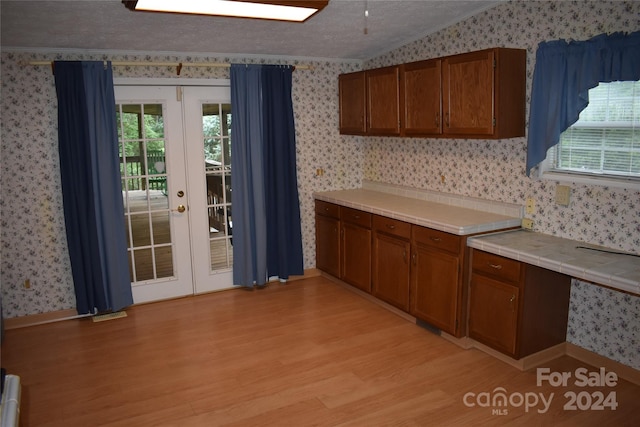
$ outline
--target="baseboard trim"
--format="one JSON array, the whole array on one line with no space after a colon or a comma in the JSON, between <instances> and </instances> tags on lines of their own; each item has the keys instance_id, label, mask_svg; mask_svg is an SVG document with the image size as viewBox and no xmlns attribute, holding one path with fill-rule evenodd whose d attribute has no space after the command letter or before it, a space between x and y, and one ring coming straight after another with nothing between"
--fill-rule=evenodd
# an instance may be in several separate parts
<instances>
[{"instance_id":1,"label":"baseboard trim","mask_svg":"<svg viewBox=\"0 0 640 427\"><path fill-rule=\"evenodd\" d=\"M287 280L291 281L300 280L309 278L314 277L321 276L321 272L319 269L315 268L310 268L312 269L306 269L304 270L304 274L300 276L292 276Z\"/></svg>"},{"instance_id":2,"label":"baseboard trim","mask_svg":"<svg viewBox=\"0 0 640 427\"><path fill-rule=\"evenodd\" d=\"M90 316L91 315L78 315L76 309L66 309L57 311L51 312L4 319L4 326L6 330L16 329L50 323L66 320L82 318Z\"/></svg>"},{"instance_id":3,"label":"baseboard trim","mask_svg":"<svg viewBox=\"0 0 640 427\"><path fill-rule=\"evenodd\" d=\"M474 348L474 344L475 342L471 339L467 337L462 337L458 338L447 333L441 331L440 336L445 339L464 349L469 349Z\"/></svg>"},{"instance_id":4,"label":"baseboard trim","mask_svg":"<svg viewBox=\"0 0 640 427\"><path fill-rule=\"evenodd\" d=\"M508 356L470 338L467 337L457 338L443 332L440 336L464 349L469 349L474 348L484 352L520 370L524 371L538 367L550 361L563 356L567 356L594 367L603 367L609 372L615 372L618 377L637 385L640 385L640 371L631 367L568 342L561 343L553 347L531 355L518 360L513 359Z\"/></svg>"},{"instance_id":5,"label":"baseboard trim","mask_svg":"<svg viewBox=\"0 0 640 427\"><path fill-rule=\"evenodd\" d=\"M327 279L330 280L343 288L356 294L373 303L378 305L412 323L416 323L416 318L405 312L375 297L368 293L356 288L353 286L333 276L321 272L321 275Z\"/></svg>"},{"instance_id":6,"label":"baseboard trim","mask_svg":"<svg viewBox=\"0 0 640 427\"><path fill-rule=\"evenodd\" d=\"M45 313L29 315L20 317L10 318L4 318L4 326L5 330L15 329L33 326L67 320L77 319L91 316L91 314L83 315L78 315L76 309L64 309ZM296 276L292 276L287 280L290 282L322 275L319 269L313 268L311 269L305 269L303 275ZM231 290L235 288L230 288Z\"/></svg>"},{"instance_id":7,"label":"baseboard trim","mask_svg":"<svg viewBox=\"0 0 640 427\"><path fill-rule=\"evenodd\" d=\"M566 343L566 355L585 363L595 367L603 367L608 371L615 372L618 377L637 385L640 385L640 370L638 370L583 348L571 343Z\"/></svg>"}]
</instances>

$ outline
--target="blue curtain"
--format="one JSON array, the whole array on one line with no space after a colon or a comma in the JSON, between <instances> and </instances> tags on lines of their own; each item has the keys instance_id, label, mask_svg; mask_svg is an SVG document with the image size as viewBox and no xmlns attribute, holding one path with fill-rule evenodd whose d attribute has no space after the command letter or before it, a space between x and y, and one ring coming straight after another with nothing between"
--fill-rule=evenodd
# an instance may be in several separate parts
<instances>
[{"instance_id":1,"label":"blue curtain","mask_svg":"<svg viewBox=\"0 0 640 427\"><path fill-rule=\"evenodd\" d=\"M128 265L123 206L120 178L118 144L112 71L110 63L77 61L56 61L54 65L56 90L58 101L58 128L61 177L67 239L75 290L77 311L81 314L119 310L133 303Z\"/></svg>"},{"instance_id":2,"label":"blue curtain","mask_svg":"<svg viewBox=\"0 0 640 427\"><path fill-rule=\"evenodd\" d=\"M586 41L570 41L560 40L540 43L538 47L532 85L528 137L526 171L528 176L532 169L545 159L547 151L559 142L560 134L578 120L580 112L589 104L588 90L603 82L638 80L640 76L640 31L629 34L615 33L610 35L602 34Z\"/></svg>"},{"instance_id":3,"label":"blue curtain","mask_svg":"<svg viewBox=\"0 0 640 427\"><path fill-rule=\"evenodd\" d=\"M296 171L295 130L291 93L293 67L287 66L231 64L232 140L233 226L234 284L248 287L265 285L269 277L278 277L284 281L291 275L303 275L303 263L301 229Z\"/></svg>"}]
</instances>

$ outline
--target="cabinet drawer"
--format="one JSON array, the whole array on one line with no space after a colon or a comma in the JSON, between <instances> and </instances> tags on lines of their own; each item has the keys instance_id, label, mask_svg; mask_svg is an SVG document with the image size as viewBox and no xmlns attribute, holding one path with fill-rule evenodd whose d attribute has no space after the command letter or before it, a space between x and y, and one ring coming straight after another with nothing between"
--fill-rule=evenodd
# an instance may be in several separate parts
<instances>
[{"instance_id":1,"label":"cabinet drawer","mask_svg":"<svg viewBox=\"0 0 640 427\"><path fill-rule=\"evenodd\" d=\"M518 261L482 251L474 250L472 264L473 272L492 276L503 282L509 282L519 284L520 280L520 275L521 263Z\"/></svg>"},{"instance_id":2,"label":"cabinet drawer","mask_svg":"<svg viewBox=\"0 0 640 427\"><path fill-rule=\"evenodd\" d=\"M376 232L380 232L403 238L410 239L411 233L411 224L406 222L385 217L376 215L373 215L373 228Z\"/></svg>"},{"instance_id":3,"label":"cabinet drawer","mask_svg":"<svg viewBox=\"0 0 640 427\"><path fill-rule=\"evenodd\" d=\"M340 206L335 204L319 200L315 200L315 213L323 215L333 217L339 220L340 216Z\"/></svg>"},{"instance_id":4,"label":"cabinet drawer","mask_svg":"<svg viewBox=\"0 0 640 427\"><path fill-rule=\"evenodd\" d=\"M371 218L372 214L360 210L344 207L340 207L340 219L345 222L356 224L367 228L371 228Z\"/></svg>"},{"instance_id":5,"label":"cabinet drawer","mask_svg":"<svg viewBox=\"0 0 640 427\"><path fill-rule=\"evenodd\" d=\"M420 226L413 226L412 232L413 234L413 239L417 242L437 249L442 250L456 254L460 253L460 246L462 238L463 237L452 234Z\"/></svg>"}]
</instances>

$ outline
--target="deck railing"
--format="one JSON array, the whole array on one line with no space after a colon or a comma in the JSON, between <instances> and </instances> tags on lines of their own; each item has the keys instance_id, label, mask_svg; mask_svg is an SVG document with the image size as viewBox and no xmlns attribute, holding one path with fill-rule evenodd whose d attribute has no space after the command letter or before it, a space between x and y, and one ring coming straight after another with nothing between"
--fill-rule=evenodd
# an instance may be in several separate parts
<instances>
[{"instance_id":1,"label":"deck railing","mask_svg":"<svg viewBox=\"0 0 640 427\"><path fill-rule=\"evenodd\" d=\"M144 190L146 189L166 191L166 182L167 178L165 164L165 156L163 152L159 151L147 151L146 162L144 156L126 156L125 161L120 156L120 167L121 177L128 180L128 190Z\"/></svg>"}]
</instances>

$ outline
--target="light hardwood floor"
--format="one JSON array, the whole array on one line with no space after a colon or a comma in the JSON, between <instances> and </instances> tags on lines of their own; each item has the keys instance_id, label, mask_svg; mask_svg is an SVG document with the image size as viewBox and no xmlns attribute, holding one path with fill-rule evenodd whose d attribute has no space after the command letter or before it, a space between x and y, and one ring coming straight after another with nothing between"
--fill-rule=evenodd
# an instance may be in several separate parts
<instances>
[{"instance_id":1,"label":"light hardwood floor","mask_svg":"<svg viewBox=\"0 0 640 427\"><path fill-rule=\"evenodd\" d=\"M128 317L97 323L85 318L7 331L2 348L2 366L21 377L23 386L22 426L214 426L221 425L254 426L366 426L513 425L614 426L637 425L640 418L640 387L620 379L615 387L577 388L572 377L568 387L536 386L536 372L522 372L477 350L465 350L320 276L254 291L235 290L133 307L127 310ZM524 406L506 406L507 415L492 415L492 407L466 406L463 401L466 393L496 393L499 386L509 394L554 396L549 411L541 414L542 402L525 412ZM564 410L566 391L616 393L617 409L600 411ZM584 364L567 356L545 365L553 372L573 372ZM586 366L591 373L598 369Z\"/></svg>"}]
</instances>

